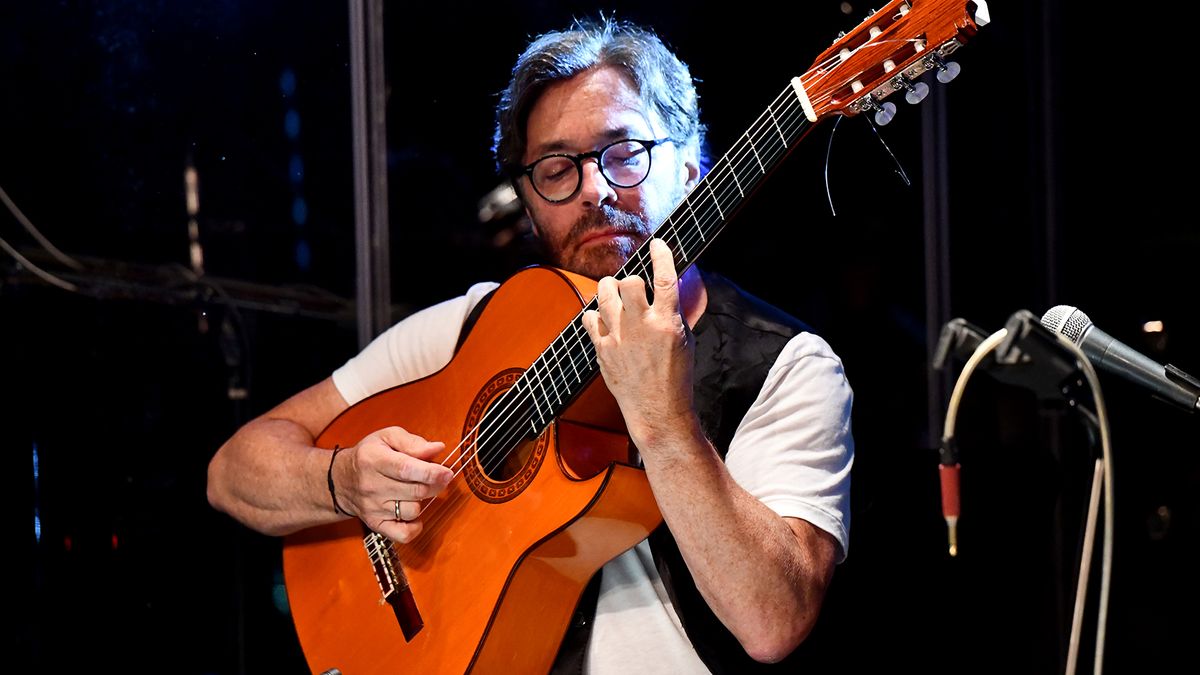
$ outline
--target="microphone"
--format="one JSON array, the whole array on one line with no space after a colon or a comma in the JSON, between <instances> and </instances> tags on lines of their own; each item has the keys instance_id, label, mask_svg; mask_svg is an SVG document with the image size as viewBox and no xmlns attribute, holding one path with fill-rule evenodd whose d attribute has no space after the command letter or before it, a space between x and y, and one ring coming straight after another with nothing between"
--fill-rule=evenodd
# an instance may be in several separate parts
<instances>
[{"instance_id":1,"label":"microphone","mask_svg":"<svg viewBox=\"0 0 1200 675\"><path fill-rule=\"evenodd\" d=\"M1092 363L1098 367L1148 389L1153 396L1193 413L1200 409L1200 382L1172 365L1163 366L1117 340L1095 326L1086 314L1074 307L1066 305L1058 305L1047 311L1040 320L1043 326L1068 338L1082 350Z\"/></svg>"}]
</instances>

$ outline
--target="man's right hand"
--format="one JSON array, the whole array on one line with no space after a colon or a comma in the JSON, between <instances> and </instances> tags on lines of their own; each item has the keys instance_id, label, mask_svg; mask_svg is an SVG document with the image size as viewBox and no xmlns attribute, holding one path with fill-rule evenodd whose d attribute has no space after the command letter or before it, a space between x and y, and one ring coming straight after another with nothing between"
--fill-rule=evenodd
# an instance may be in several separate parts
<instances>
[{"instance_id":1,"label":"man's right hand","mask_svg":"<svg viewBox=\"0 0 1200 675\"><path fill-rule=\"evenodd\" d=\"M445 450L445 443L428 441L399 427L388 427L365 436L355 447L340 452L334 460L332 474L338 501L344 510L360 518L371 529L399 543L409 543L422 530L422 524L418 518L423 506L421 501L434 497L442 492L453 476L451 469L429 461Z\"/></svg>"}]
</instances>

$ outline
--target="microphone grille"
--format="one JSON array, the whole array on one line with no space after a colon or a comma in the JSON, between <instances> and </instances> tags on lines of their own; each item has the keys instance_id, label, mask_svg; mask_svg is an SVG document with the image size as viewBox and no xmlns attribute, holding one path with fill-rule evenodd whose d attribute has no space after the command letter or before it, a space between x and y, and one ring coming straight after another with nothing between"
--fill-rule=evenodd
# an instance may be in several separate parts
<instances>
[{"instance_id":1,"label":"microphone grille","mask_svg":"<svg viewBox=\"0 0 1200 675\"><path fill-rule=\"evenodd\" d=\"M1082 311L1072 306L1064 305L1058 305L1048 310L1042 317L1041 322L1045 328L1065 336L1078 345L1087 329L1092 325L1090 318Z\"/></svg>"}]
</instances>

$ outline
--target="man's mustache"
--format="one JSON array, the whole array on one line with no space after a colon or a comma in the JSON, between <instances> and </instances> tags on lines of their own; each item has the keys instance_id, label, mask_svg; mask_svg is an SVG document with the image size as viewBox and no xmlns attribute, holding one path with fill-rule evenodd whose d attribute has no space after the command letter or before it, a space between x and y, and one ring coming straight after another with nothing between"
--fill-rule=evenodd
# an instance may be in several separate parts
<instances>
[{"instance_id":1,"label":"man's mustache","mask_svg":"<svg viewBox=\"0 0 1200 675\"><path fill-rule=\"evenodd\" d=\"M647 221L638 215L621 210L608 205L603 205L596 209L589 210L573 224L568 234L568 240L578 241L592 231L612 229L622 233L647 237L651 234L652 229Z\"/></svg>"}]
</instances>

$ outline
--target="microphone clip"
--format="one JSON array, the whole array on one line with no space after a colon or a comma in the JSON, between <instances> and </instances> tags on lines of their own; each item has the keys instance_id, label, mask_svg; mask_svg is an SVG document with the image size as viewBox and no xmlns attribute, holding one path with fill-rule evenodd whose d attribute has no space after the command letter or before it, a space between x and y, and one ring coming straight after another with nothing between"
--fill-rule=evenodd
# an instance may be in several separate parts
<instances>
[{"instance_id":1,"label":"microphone clip","mask_svg":"<svg viewBox=\"0 0 1200 675\"><path fill-rule=\"evenodd\" d=\"M1032 389L1040 401L1055 400L1065 397L1069 401L1075 401L1087 389L1081 386L1082 380L1079 376L1080 367L1074 355L1065 349L1056 335L1041 324L1040 318L1027 310L1019 310L1010 316L1005 325L1008 334L995 351L996 370L992 373L999 381Z\"/></svg>"},{"instance_id":2,"label":"microphone clip","mask_svg":"<svg viewBox=\"0 0 1200 675\"><path fill-rule=\"evenodd\" d=\"M1065 350L1054 333L1042 325L1039 318L1027 310L1021 310L1010 316L1005 325L1007 334L1003 342L980 363L981 368L999 382L1032 390L1040 401L1078 400L1087 393L1075 357ZM987 336L983 330L961 318L955 318L943 326L931 365L937 370L943 370L952 357L961 361L966 360L979 346Z\"/></svg>"}]
</instances>

